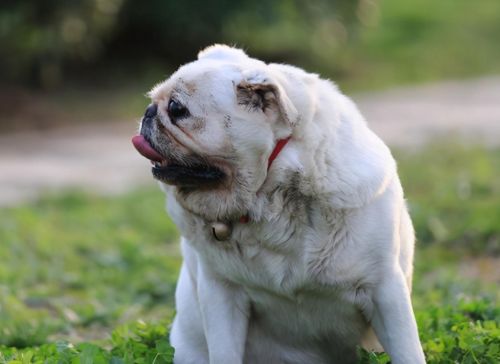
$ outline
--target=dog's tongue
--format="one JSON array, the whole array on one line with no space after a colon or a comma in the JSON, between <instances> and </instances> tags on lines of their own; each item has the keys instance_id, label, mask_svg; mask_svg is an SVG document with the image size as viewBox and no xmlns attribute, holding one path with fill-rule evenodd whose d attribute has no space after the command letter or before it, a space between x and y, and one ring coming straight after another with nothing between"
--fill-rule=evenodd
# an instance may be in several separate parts
<instances>
[{"instance_id":1,"label":"dog's tongue","mask_svg":"<svg viewBox=\"0 0 500 364\"><path fill-rule=\"evenodd\" d=\"M147 140L141 135L137 135L132 138L132 143L138 152L143 156L152 161L160 162L166 158L163 157L155 150L153 148Z\"/></svg>"}]
</instances>

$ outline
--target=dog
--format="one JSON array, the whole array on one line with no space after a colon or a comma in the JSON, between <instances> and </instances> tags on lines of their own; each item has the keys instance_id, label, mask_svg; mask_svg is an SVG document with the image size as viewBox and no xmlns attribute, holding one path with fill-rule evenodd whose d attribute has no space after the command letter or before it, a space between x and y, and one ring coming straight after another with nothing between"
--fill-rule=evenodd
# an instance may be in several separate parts
<instances>
[{"instance_id":1,"label":"dog","mask_svg":"<svg viewBox=\"0 0 500 364\"><path fill-rule=\"evenodd\" d=\"M214 45L200 52L196 60L181 67L167 80L155 86L149 93L152 102L141 121L140 134L133 138L133 144L140 153L153 162L152 172L167 195L167 210L182 234L181 248L184 259L176 290L176 316L173 322L170 339L175 351L174 362L182 364L293 363L356 363L358 346L376 350L381 345L395 364L425 363L410 298L414 244L414 232L393 158L388 148L367 126L356 106L329 81L290 65L268 64L250 57L242 50L222 45Z\"/></svg>"}]
</instances>

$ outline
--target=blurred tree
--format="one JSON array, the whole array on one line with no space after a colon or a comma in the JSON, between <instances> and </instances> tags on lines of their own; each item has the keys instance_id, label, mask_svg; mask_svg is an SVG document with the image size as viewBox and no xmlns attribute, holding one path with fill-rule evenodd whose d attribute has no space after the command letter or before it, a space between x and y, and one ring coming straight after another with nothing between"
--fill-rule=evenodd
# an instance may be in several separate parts
<instances>
[{"instance_id":1,"label":"blurred tree","mask_svg":"<svg viewBox=\"0 0 500 364\"><path fill-rule=\"evenodd\" d=\"M214 0L209 2L200 0L181 1L150 0L141 2L127 0L119 17L120 26L108 49L108 55L122 58L159 57L174 64L182 63L192 59L201 48L216 42L235 44L251 50L254 55L277 61L293 60L303 64L312 48L320 49L322 53L336 41L339 45L346 41L348 29L354 29L357 23L356 11L361 0L278 0L274 1L260 0ZM325 36L327 41L322 43Z\"/></svg>"},{"instance_id":2,"label":"blurred tree","mask_svg":"<svg viewBox=\"0 0 500 364\"><path fill-rule=\"evenodd\" d=\"M272 2L264 0L214 0L210 1L194 0L185 1L165 0L67 0L19 1L3 0L0 4L0 53L0 76L5 80L49 87L57 85L71 64L73 69L86 65L102 64L106 67L133 65L134 69L155 60L175 66L192 59L199 49L215 42L224 42L238 45L251 50L252 54L274 61L284 61L315 66L326 64L331 72L333 54L337 47L347 41L352 29L356 27L359 4L367 0L277 0ZM314 58L316 63L307 62ZM337 58L335 64L341 64Z\"/></svg>"},{"instance_id":3,"label":"blurred tree","mask_svg":"<svg viewBox=\"0 0 500 364\"><path fill-rule=\"evenodd\" d=\"M191 59L194 53L204 44L221 41L222 29L226 19L251 1L217 0L210 1L194 0L189 1L155 0L139 1L127 0L124 5L119 17L119 27L114 38L108 48L108 55L127 59L142 58L160 58L175 64Z\"/></svg>"},{"instance_id":4,"label":"blurred tree","mask_svg":"<svg viewBox=\"0 0 500 364\"><path fill-rule=\"evenodd\" d=\"M241 12L227 22L224 35L227 39L234 39L239 44L244 45L251 50L253 54L270 61L293 63L330 76L339 76L348 61L343 59L339 49L346 46L347 42L356 40L360 6L367 0L317 0L313 1L301 0L278 0L271 2L262 2L254 5L249 11Z\"/></svg>"},{"instance_id":5,"label":"blurred tree","mask_svg":"<svg viewBox=\"0 0 500 364\"><path fill-rule=\"evenodd\" d=\"M0 76L7 80L18 80L47 87L56 85L62 76L64 64L69 61L81 61L86 62L98 59L101 50L105 43L116 20L116 16L122 4L122 0L82 0L60 1L55 0L33 1L15 1L3 0L0 4L0 39L2 56L0 58Z\"/></svg>"}]
</instances>

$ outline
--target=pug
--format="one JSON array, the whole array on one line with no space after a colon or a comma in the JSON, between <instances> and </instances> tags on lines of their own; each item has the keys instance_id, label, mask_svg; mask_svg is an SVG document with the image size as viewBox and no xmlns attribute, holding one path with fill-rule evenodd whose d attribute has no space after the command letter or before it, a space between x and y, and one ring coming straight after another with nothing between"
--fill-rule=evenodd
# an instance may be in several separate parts
<instances>
[{"instance_id":1,"label":"pug","mask_svg":"<svg viewBox=\"0 0 500 364\"><path fill-rule=\"evenodd\" d=\"M182 234L181 249L184 258L176 290L176 316L173 322L170 339L175 351L174 362L182 364L293 363L356 363L358 345L370 349L384 348L395 364L425 363L410 299L414 245L414 233L393 158L388 148L368 127L353 102L331 82L292 66L266 63L248 56L242 50L222 45L214 45L200 52L197 60L181 67L169 78L155 86L149 93L152 102L141 121L140 134L132 138L136 150L153 163L152 173L167 194L167 210Z\"/></svg>"}]
</instances>

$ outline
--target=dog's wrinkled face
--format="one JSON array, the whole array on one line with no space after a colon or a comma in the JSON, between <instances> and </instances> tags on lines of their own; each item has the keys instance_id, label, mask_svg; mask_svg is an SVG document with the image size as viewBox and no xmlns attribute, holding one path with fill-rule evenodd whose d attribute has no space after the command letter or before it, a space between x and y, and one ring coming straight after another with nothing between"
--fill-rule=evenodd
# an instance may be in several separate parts
<instances>
[{"instance_id":1,"label":"dog's wrinkled face","mask_svg":"<svg viewBox=\"0 0 500 364\"><path fill-rule=\"evenodd\" d=\"M177 199L186 208L207 218L229 218L245 214L246 206L263 183L267 174L267 160L276 140L291 133L290 113L294 111L282 88L275 82L271 81L265 64L229 48L223 50L228 54L221 54L218 49L199 56L199 60L182 67L166 81L154 87L150 94L152 101L142 120L140 134L132 140L139 152L154 163L152 171L155 178L168 185L174 186Z\"/></svg>"},{"instance_id":2,"label":"dog's wrinkled face","mask_svg":"<svg viewBox=\"0 0 500 364\"><path fill-rule=\"evenodd\" d=\"M142 121L140 134L144 138L138 145L143 154L154 162L152 171L155 178L168 184L177 186L185 191L213 189L224 185L229 179L231 170L224 160L224 156L230 150L222 145L225 141L218 124L208 125L207 118L196 110L196 105L189 101L192 96L194 87L189 94L187 90L176 87L173 91L155 98L152 103L147 109ZM212 136L220 135L218 139L222 144L212 148L208 152L204 144L210 147L212 143L203 143L202 138L210 134L205 129L212 126Z\"/></svg>"}]
</instances>

